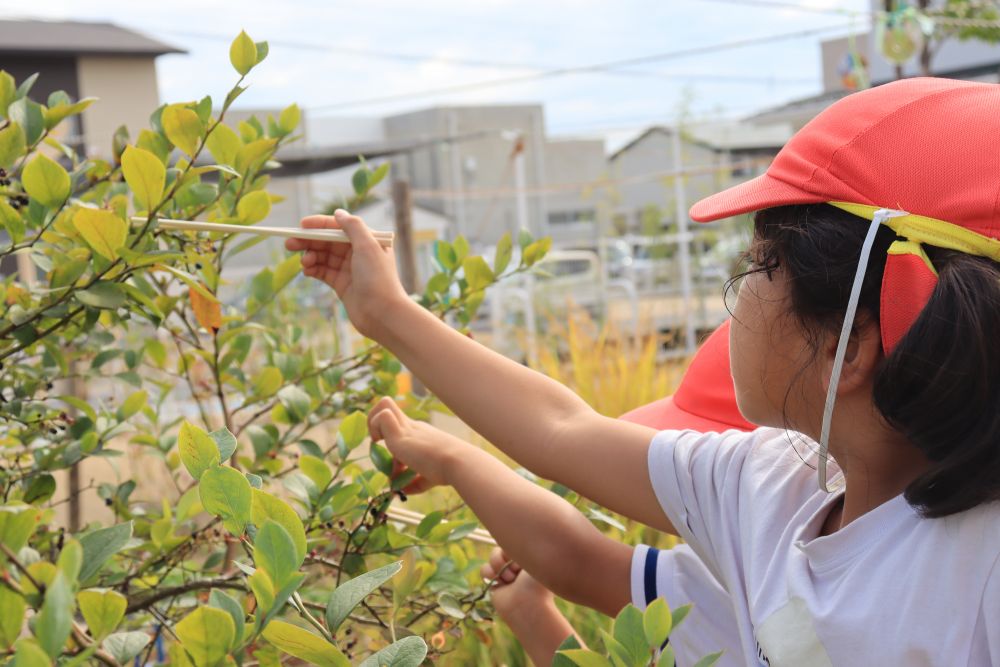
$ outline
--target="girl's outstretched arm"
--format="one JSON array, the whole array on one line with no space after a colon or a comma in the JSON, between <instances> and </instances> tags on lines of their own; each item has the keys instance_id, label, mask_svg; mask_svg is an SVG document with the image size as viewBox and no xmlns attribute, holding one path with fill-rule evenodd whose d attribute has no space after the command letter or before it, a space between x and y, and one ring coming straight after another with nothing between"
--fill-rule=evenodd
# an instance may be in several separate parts
<instances>
[{"instance_id":1,"label":"girl's outstretched arm","mask_svg":"<svg viewBox=\"0 0 1000 667\"><path fill-rule=\"evenodd\" d=\"M611 509L666 532L675 532L658 504L650 482L647 467L647 452L654 430L600 416L570 390L555 381L486 348L449 327L410 299L399 282L392 251L381 247L361 219L339 210L336 216L312 216L301 221L304 227L343 229L351 239L351 245L293 239L285 243L288 250L306 250L302 260L305 275L322 280L335 289L357 329L390 349L420 380L474 430L536 474L561 483Z\"/></svg>"},{"instance_id":2,"label":"girl's outstretched arm","mask_svg":"<svg viewBox=\"0 0 1000 667\"><path fill-rule=\"evenodd\" d=\"M391 399L382 399L369 415L371 438L383 440L399 464L412 468L420 476L407 488L416 492L438 484L452 485L509 556L530 572L542 584L564 599L588 606L609 615L616 615L630 600L631 548L604 535L578 510L560 497L520 476L492 455L428 424L409 419Z\"/></svg>"}]
</instances>

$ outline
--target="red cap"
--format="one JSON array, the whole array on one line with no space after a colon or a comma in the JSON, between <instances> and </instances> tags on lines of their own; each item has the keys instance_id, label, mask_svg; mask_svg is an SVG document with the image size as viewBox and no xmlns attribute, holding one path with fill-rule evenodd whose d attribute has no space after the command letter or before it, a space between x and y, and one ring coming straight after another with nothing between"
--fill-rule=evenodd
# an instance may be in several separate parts
<instances>
[{"instance_id":1,"label":"red cap","mask_svg":"<svg viewBox=\"0 0 1000 667\"><path fill-rule=\"evenodd\" d=\"M690 429L703 432L715 432L733 429L748 431L757 428L742 417L737 406L734 386L729 365L729 335L730 321L726 321L714 331L695 354L674 395L651 403L626 413L621 419L659 429Z\"/></svg>"},{"instance_id":2,"label":"red cap","mask_svg":"<svg viewBox=\"0 0 1000 667\"><path fill-rule=\"evenodd\" d=\"M898 81L849 95L827 108L800 130L780 151L764 175L699 201L690 210L691 219L704 222L777 206L827 202L845 202L895 209L952 223L991 238L1000 238L1000 85L935 78L915 78Z\"/></svg>"}]
</instances>

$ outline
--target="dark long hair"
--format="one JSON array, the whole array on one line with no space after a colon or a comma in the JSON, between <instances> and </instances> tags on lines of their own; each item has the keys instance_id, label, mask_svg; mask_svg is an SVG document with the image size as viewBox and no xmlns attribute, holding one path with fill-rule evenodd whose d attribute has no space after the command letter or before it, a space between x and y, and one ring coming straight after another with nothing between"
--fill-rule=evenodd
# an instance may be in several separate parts
<instances>
[{"instance_id":1,"label":"dark long hair","mask_svg":"<svg viewBox=\"0 0 1000 667\"><path fill-rule=\"evenodd\" d=\"M932 467L906 487L905 499L926 517L944 517L1000 498L1000 266L991 260L958 252L924 246L940 278L923 312L889 355L875 369L873 402L887 422L929 458ZM778 207L761 211L755 215L755 237L750 251L754 264L753 272L783 268L790 285L791 309L814 344L819 333L840 331L868 222L828 204ZM881 284L888 247L896 237L890 228L882 227L877 234L862 287L858 315L878 321Z\"/></svg>"}]
</instances>

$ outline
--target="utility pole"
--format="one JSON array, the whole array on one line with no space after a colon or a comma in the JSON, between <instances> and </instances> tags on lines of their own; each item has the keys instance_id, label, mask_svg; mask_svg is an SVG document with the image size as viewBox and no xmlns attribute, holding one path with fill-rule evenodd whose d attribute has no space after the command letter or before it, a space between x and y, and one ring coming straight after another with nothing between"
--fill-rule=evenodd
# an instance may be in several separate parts
<instances>
[{"instance_id":1,"label":"utility pole","mask_svg":"<svg viewBox=\"0 0 1000 667\"><path fill-rule=\"evenodd\" d=\"M695 329L693 319L689 226L688 209L683 179L682 155L680 134L681 130L679 122L671 133L672 141L673 163L675 173L674 184L676 211L678 226L678 235L683 311L684 333L684 346L686 354L691 355L695 352Z\"/></svg>"},{"instance_id":2,"label":"utility pole","mask_svg":"<svg viewBox=\"0 0 1000 667\"><path fill-rule=\"evenodd\" d=\"M410 294L417 292L419 288L419 278L417 272L415 247L412 226L412 200L410 187L407 180L394 180L392 184L392 194L395 222L395 244L397 257L400 269L400 278L405 290Z\"/></svg>"}]
</instances>

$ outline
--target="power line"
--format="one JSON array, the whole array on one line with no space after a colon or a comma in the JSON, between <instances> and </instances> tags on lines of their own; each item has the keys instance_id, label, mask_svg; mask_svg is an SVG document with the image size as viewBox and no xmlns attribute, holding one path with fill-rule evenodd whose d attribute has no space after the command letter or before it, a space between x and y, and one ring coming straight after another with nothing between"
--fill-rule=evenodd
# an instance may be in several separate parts
<instances>
[{"instance_id":1,"label":"power line","mask_svg":"<svg viewBox=\"0 0 1000 667\"><path fill-rule=\"evenodd\" d=\"M846 25L834 26L754 37L706 46L690 48L580 66L551 69L535 73L492 80L453 85L439 88L322 105L311 106L310 111L335 110L374 105L417 98L504 86L543 79L555 78L570 75L603 72L628 66L718 52L766 43L796 39L847 29Z\"/></svg>"},{"instance_id":2,"label":"power line","mask_svg":"<svg viewBox=\"0 0 1000 667\"><path fill-rule=\"evenodd\" d=\"M457 66L483 68L545 71L551 66L534 63L457 58L432 54L405 53L335 46L326 44L297 41L268 40L269 45L290 49L344 54L419 64L430 62ZM672 79L687 79L728 83L766 83L770 84L785 83L794 84L812 82L812 79L789 77L752 75L722 75L711 73L680 73L617 69L606 73L623 76ZM186 30L177 30L167 28L159 31L189 38L223 42L227 43L231 40L230 36L218 33L197 32Z\"/></svg>"}]
</instances>

